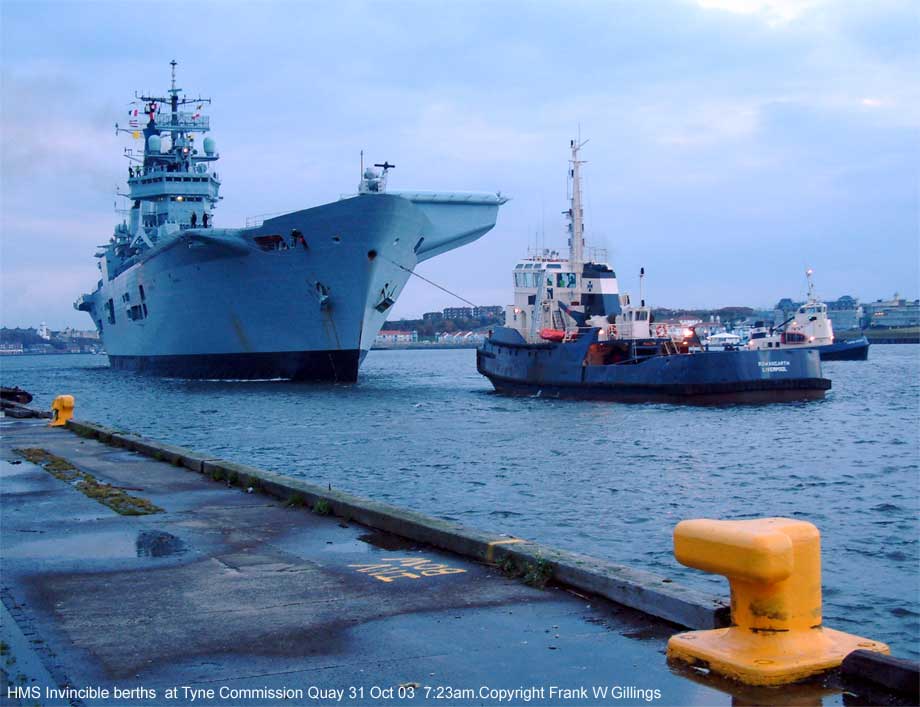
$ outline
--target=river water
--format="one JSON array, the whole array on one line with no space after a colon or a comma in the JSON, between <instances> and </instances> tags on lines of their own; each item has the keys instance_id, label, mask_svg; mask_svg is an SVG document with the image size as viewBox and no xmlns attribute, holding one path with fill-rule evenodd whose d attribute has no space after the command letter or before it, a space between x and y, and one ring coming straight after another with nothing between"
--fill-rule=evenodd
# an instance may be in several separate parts
<instances>
[{"instance_id":1,"label":"river water","mask_svg":"<svg viewBox=\"0 0 920 707\"><path fill-rule=\"evenodd\" d=\"M679 566L672 556L671 529L681 518L742 518L777 515L806 519L820 527L823 544L825 625L888 642L897 656L920 658L920 549L918 545L920 484L920 345L875 345L867 362L825 362L824 371L834 384L825 401L754 406L688 407L665 404L615 404L498 396L476 371L474 350L370 352L357 385L162 380L109 369L104 356L78 355L5 357L0 362L4 385L19 385L36 395L36 404L47 406L56 394L75 394L78 417L397 504L480 528L507 533L644 568L711 591L727 594L725 580Z\"/></svg>"}]
</instances>

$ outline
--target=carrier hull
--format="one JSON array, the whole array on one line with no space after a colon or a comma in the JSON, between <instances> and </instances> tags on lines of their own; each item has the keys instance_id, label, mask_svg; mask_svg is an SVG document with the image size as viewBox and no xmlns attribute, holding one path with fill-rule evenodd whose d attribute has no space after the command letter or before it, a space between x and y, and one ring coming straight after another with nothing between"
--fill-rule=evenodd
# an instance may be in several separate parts
<instances>
[{"instance_id":1,"label":"carrier hull","mask_svg":"<svg viewBox=\"0 0 920 707\"><path fill-rule=\"evenodd\" d=\"M709 352L653 356L637 362L591 366L587 360L589 347L597 342L596 330L574 342L554 344L527 344L516 331L502 328L496 331L477 352L477 368L500 393L580 399L632 402L674 402L699 404L760 403L822 399L832 383L821 375L820 359L817 351L755 351Z\"/></svg>"},{"instance_id":2,"label":"carrier hull","mask_svg":"<svg viewBox=\"0 0 920 707\"><path fill-rule=\"evenodd\" d=\"M253 380L275 380L353 382L357 380L359 367L365 352L356 350L339 350L275 352L197 355L130 356L109 356L111 368L167 377L196 379Z\"/></svg>"},{"instance_id":3,"label":"carrier hull","mask_svg":"<svg viewBox=\"0 0 920 707\"><path fill-rule=\"evenodd\" d=\"M85 295L77 305L93 317L113 368L170 377L238 379L288 379L302 381L355 381L360 365L417 263L480 237L494 226L501 199L493 195L428 195L367 194L269 219L254 229L188 229L151 250L106 281L91 295ZM304 240L292 240L291 233L302 234Z\"/></svg>"}]
</instances>

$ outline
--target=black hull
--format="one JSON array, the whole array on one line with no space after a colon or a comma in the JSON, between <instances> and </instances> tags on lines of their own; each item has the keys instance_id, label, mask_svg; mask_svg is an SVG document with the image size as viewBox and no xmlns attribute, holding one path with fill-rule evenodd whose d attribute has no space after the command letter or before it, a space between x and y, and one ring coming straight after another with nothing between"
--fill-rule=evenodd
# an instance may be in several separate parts
<instances>
[{"instance_id":1,"label":"black hull","mask_svg":"<svg viewBox=\"0 0 920 707\"><path fill-rule=\"evenodd\" d=\"M17 387L2 387L0 390L0 399L11 402L26 405L32 402L33 396L29 393Z\"/></svg>"},{"instance_id":2,"label":"black hull","mask_svg":"<svg viewBox=\"0 0 920 707\"><path fill-rule=\"evenodd\" d=\"M823 378L767 381L740 383L690 385L654 385L568 386L532 384L487 375L497 392L508 395L531 396L565 399L636 403L656 402L704 405L717 404L791 402L824 399L826 390L831 389L831 381Z\"/></svg>"},{"instance_id":3,"label":"black hull","mask_svg":"<svg viewBox=\"0 0 920 707\"><path fill-rule=\"evenodd\" d=\"M356 382L362 351L356 350L299 351L252 353L153 356L108 356L112 368L166 377L197 379L215 379L256 380L283 379L305 381Z\"/></svg>"},{"instance_id":4,"label":"black hull","mask_svg":"<svg viewBox=\"0 0 920 707\"><path fill-rule=\"evenodd\" d=\"M852 343L848 342L836 343L826 347L819 347L819 351L821 360L837 360L864 361L868 359L869 347L868 340L865 343L859 342Z\"/></svg>"}]
</instances>

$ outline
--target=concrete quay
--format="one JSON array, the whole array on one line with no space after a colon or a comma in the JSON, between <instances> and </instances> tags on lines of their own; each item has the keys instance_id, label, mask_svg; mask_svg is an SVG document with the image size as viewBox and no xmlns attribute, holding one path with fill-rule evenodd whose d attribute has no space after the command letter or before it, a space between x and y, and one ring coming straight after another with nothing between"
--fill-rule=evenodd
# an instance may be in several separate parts
<instances>
[{"instance_id":1,"label":"concrete quay","mask_svg":"<svg viewBox=\"0 0 920 707\"><path fill-rule=\"evenodd\" d=\"M716 679L702 671L668 667L664 655L666 639L679 630L675 624L704 627L724 619L722 602L613 564L459 526L300 481L84 423L69 423L70 430L48 428L41 420L0 421L0 497L3 619L2 704L142 705L523 704L709 705L732 704L911 704L861 681L844 683L842 674L781 689L747 687ZM149 515L122 515L105 503L111 490L148 502ZM672 617L669 621L596 595L612 595ZM56 699L47 688L83 688L81 695ZM552 582L542 590L520 580ZM95 697L84 689L109 690L109 696ZM38 698L24 688L39 688Z\"/></svg>"}]
</instances>

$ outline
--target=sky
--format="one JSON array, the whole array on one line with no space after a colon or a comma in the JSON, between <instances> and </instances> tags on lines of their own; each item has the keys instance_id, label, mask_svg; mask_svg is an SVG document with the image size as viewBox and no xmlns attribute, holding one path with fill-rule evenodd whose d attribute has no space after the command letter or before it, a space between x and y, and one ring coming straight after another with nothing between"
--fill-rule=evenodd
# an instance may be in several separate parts
<instances>
[{"instance_id":1,"label":"sky","mask_svg":"<svg viewBox=\"0 0 920 707\"><path fill-rule=\"evenodd\" d=\"M171 58L177 60L180 87L213 99L210 112L223 186L215 226L242 226L247 216L319 206L357 188L361 149L370 161L395 163L390 189L499 191L513 198L500 210L497 227L475 243L421 264L417 272L480 305L511 302L513 265L534 243L563 249L568 142L580 133L583 140L586 236L589 246L604 247L625 291L637 290L639 267L646 268L645 297L654 307L772 306L779 298L804 296L806 267L814 268L818 294L831 299L847 293L865 300L920 294L920 9L910 0L724 0L427 2L60 2L1 0L0 22L0 325L90 328L89 316L71 309L76 296L92 290L98 275L92 253L113 234L116 185L124 188L127 163L121 152L133 141L113 131L137 91L166 91ZM462 303L417 278L411 278L390 318L409 317Z\"/></svg>"}]
</instances>

